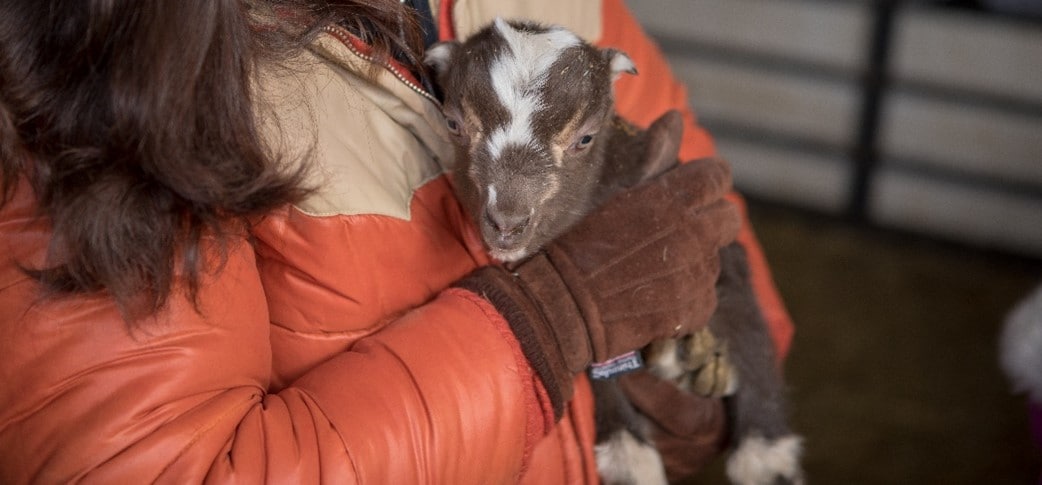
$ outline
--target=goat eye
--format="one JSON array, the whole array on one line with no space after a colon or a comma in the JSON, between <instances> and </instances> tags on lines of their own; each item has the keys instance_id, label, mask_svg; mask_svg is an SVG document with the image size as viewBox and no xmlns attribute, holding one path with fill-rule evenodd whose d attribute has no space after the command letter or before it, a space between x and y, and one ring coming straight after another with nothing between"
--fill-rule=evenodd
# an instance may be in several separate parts
<instances>
[{"instance_id":1,"label":"goat eye","mask_svg":"<svg viewBox=\"0 0 1042 485\"><path fill-rule=\"evenodd\" d=\"M461 128L460 123L456 120L452 118L446 118L446 126L449 132L455 135L459 135L461 132Z\"/></svg>"},{"instance_id":2,"label":"goat eye","mask_svg":"<svg viewBox=\"0 0 1042 485\"><path fill-rule=\"evenodd\" d=\"M575 145L575 149L581 150L587 148L592 143L594 139L594 135L588 134L583 136L577 141Z\"/></svg>"}]
</instances>

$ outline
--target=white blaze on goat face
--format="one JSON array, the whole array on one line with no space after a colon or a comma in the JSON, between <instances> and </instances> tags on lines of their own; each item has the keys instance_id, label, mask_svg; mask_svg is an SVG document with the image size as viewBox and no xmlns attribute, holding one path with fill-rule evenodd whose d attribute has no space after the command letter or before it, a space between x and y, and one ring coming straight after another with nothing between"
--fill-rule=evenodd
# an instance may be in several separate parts
<instances>
[{"instance_id":1,"label":"white blaze on goat face","mask_svg":"<svg viewBox=\"0 0 1042 485\"><path fill-rule=\"evenodd\" d=\"M533 114L543 106L539 96L546 82L548 71L564 50L580 44L581 40L569 31L557 28L542 32L525 32L516 30L500 18L495 21L496 30L506 42L508 48L490 65L490 77L493 89L500 103L511 115L507 124L494 130L488 137L488 150L493 159L498 158L507 145L530 147L535 141L532 128Z\"/></svg>"},{"instance_id":2,"label":"white blaze on goat face","mask_svg":"<svg viewBox=\"0 0 1042 485\"><path fill-rule=\"evenodd\" d=\"M611 119L613 100L610 86L617 70L632 71L632 64L621 52L594 47L561 27L499 20L463 41L437 44L425 54L425 62L434 69L445 94L443 107L447 128L457 148L457 164L452 174L458 196L477 225L493 257L502 261L519 260L539 248L577 222L593 199L598 186L606 145L593 141Z\"/></svg>"}]
</instances>

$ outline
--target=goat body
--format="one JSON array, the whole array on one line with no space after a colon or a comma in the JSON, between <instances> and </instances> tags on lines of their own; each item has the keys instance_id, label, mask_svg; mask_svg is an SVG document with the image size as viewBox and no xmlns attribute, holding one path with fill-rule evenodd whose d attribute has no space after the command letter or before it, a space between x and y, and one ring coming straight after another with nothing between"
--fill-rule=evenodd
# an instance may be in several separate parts
<instances>
[{"instance_id":1,"label":"goat body","mask_svg":"<svg viewBox=\"0 0 1042 485\"><path fill-rule=\"evenodd\" d=\"M440 43L429 49L425 60L435 70L446 97L442 108L458 152L452 179L460 200L473 218L492 256L506 263L522 260L559 236L611 195L674 166L683 125L678 112L667 113L644 131L615 116L612 83L619 75L637 73L632 62L622 51L595 48L564 28L498 19L464 42ZM743 249L734 244L721 252L722 272L717 286L719 306L708 327L720 346L706 346L696 337L657 342L644 351L652 372L694 392L717 396L732 392L736 452L729 458L728 473L734 483L772 483L777 478L799 483L799 439L790 433L785 418L781 376L775 364L772 344L750 288ZM631 405L614 380L593 380L597 410L597 462L605 483L666 483L665 473L651 440L647 420ZM733 369L743 383L736 389L696 384L715 381L718 369ZM722 349L733 367L718 359Z\"/></svg>"}]
</instances>

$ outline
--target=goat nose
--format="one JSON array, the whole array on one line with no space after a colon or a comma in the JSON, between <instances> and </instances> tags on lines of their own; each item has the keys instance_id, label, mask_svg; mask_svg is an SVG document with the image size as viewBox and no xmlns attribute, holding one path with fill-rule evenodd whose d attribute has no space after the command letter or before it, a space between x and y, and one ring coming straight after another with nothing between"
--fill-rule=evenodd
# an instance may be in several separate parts
<instances>
[{"instance_id":1,"label":"goat nose","mask_svg":"<svg viewBox=\"0 0 1042 485\"><path fill-rule=\"evenodd\" d=\"M514 237L518 236L524 231L528 224L530 219L528 215L515 215L486 211L486 218L490 226L503 237Z\"/></svg>"}]
</instances>

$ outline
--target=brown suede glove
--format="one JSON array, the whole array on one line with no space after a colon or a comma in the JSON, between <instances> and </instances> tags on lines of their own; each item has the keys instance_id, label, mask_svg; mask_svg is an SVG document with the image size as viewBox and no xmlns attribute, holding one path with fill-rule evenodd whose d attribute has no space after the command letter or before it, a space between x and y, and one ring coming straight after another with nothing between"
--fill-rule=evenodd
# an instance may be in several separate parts
<instances>
[{"instance_id":1,"label":"brown suede glove","mask_svg":"<svg viewBox=\"0 0 1042 485\"><path fill-rule=\"evenodd\" d=\"M673 483L693 476L720 452L726 439L725 413L721 399L701 397L681 390L674 383L659 378L644 369L621 376L619 381L623 391L635 408L648 418L652 426L650 438L659 452L669 481Z\"/></svg>"},{"instance_id":2,"label":"brown suede glove","mask_svg":"<svg viewBox=\"0 0 1042 485\"><path fill-rule=\"evenodd\" d=\"M481 268L457 284L488 298L508 320L526 355L545 386L558 417L572 394L572 379L593 361L601 361L642 347L655 339L688 334L704 326L716 306L715 283L719 270L718 249L734 240L740 222L735 207L721 198L730 189L731 175L726 161L707 158L679 166L658 177L618 194L557 240L510 272L495 266Z\"/></svg>"}]
</instances>

